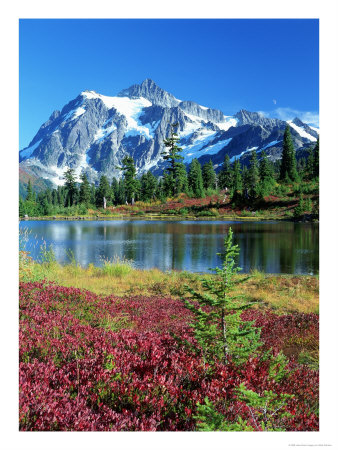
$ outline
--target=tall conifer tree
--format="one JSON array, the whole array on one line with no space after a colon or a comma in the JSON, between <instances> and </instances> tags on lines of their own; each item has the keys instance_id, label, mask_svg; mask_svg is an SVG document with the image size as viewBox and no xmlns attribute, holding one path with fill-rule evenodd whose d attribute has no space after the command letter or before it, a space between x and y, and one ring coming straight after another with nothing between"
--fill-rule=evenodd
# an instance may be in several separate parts
<instances>
[{"instance_id":1,"label":"tall conifer tree","mask_svg":"<svg viewBox=\"0 0 338 450\"><path fill-rule=\"evenodd\" d=\"M256 150L253 150L251 154L250 160L249 177L249 196L253 199L257 198L258 194L259 176L259 171L257 157Z\"/></svg>"},{"instance_id":2,"label":"tall conifer tree","mask_svg":"<svg viewBox=\"0 0 338 450\"><path fill-rule=\"evenodd\" d=\"M291 134L289 125L287 126L284 133L283 145L282 158L280 172L280 181L286 181L289 179L292 181L296 181L298 178L297 168L294 148Z\"/></svg>"},{"instance_id":3,"label":"tall conifer tree","mask_svg":"<svg viewBox=\"0 0 338 450\"><path fill-rule=\"evenodd\" d=\"M183 150L177 144L179 140L176 130L179 124L175 123L170 126L170 136L164 140L164 144L167 149L167 151L161 154L164 160L169 162L170 166L166 169L172 176L173 181L174 185L173 186L174 194L178 194L178 188L179 168L178 163L182 161L183 157L179 153Z\"/></svg>"},{"instance_id":4,"label":"tall conifer tree","mask_svg":"<svg viewBox=\"0 0 338 450\"><path fill-rule=\"evenodd\" d=\"M259 166L259 174L260 176L259 191L262 197L263 196L268 195L275 182L273 174L273 169L269 161L265 152L266 151L262 151L261 158Z\"/></svg>"},{"instance_id":5,"label":"tall conifer tree","mask_svg":"<svg viewBox=\"0 0 338 450\"><path fill-rule=\"evenodd\" d=\"M66 202L66 206L72 206L76 203L77 191L75 177L74 170L70 168L68 168L64 174L65 184L65 186L67 190Z\"/></svg>"},{"instance_id":6,"label":"tall conifer tree","mask_svg":"<svg viewBox=\"0 0 338 450\"><path fill-rule=\"evenodd\" d=\"M188 177L186 169L185 164L181 162L177 162L176 165L176 193L180 193L183 192L187 193L188 189Z\"/></svg>"},{"instance_id":7,"label":"tall conifer tree","mask_svg":"<svg viewBox=\"0 0 338 450\"><path fill-rule=\"evenodd\" d=\"M202 171L203 183L205 189L215 189L216 185L216 174L211 160L208 160L210 161L203 165Z\"/></svg>"},{"instance_id":8,"label":"tall conifer tree","mask_svg":"<svg viewBox=\"0 0 338 450\"><path fill-rule=\"evenodd\" d=\"M106 205L105 201L107 201L110 196L111 189L107 178L106 176L102 175L100 179L100 182L97 190L96 191L96 205L99 207L105 207Z\"/></svg>"},{"instance_id":9,"label":"tall conifer tree","mask_svg":"<svg viewBox=\"0 0 338 450\"><path fill-rule=\"evenodd\" d=\"M141 176L140 183L141 200L146 201L151 200L154 198L156 189L157 187L157 180L155 176L149 171Z\"/></svg>"},{"instance_id":10,"label":"tall conifer tree","mask_svg":"<svg viewBox=\"0 0 338 450\"><path fill-rule=\"evenodd\" d=\"M85 173L82 173L80 177L81 181L79 196L79 201L87 206L90 204L91 196L91 190L89 182L87 177Z\"/></svg>"},{"instance_id":11,"label":"tall conifer tree","mask_svg":"<svg viewBox=\"0 0 338 450\"><path fill-rule=\"evenodd\" d=\"M242 181L241 168L239 160L235 159L233 170L233 192L232 196L233 200L235 200L239 197L241 196L242 186Z\"/></svg>"},{"instance_id":12,"label":"tall conifer tree","mask_svg":"<svg viewBox=\"0 0 338 450\"><path fill-rule=\"evenodd\" d=\"M205 194L203 184L202 171L201 166L197 159L193 159L190 166L188 178L189 186L194 196L198 198L204 197Z\"/></svg>"},{"instance_id":13,"label":"tall conifer tree","mask_svg":"<svg viewBox=\"0 0 338 450\"><path fill-rule=\"evenodd\" d=\"M29 178L27 188L27 193L26 200L29 201L33 201L35 200L33 191L32 188L31 181Z\"/></svg>"},{"instance_id":14,"label":"tall conifer tree","mask_svg":"<svg viewBox=\"0 0 338 450\"><path fill-rule=\"evenodd\" d=\"M246 200L249 198L249 194L251 185L250 173L247 167L248 166L244 166L242 172L242 195L245 200Z\"/></svg>"},{"instance_id":15,"label":"tall conifer tree","mask_svg":"<svg viewBox=\"0 0 338 450\"><path fill-rule=\"evenodd\" d=\"M139 189L139 182L136 178L136 170L134 160L131 156L125 156L122 162L123 165L121 169L123 171L123 175L125 186L126 200L132 204L134 204L134 201Z\"/></svg>"},{"instance_id":16,"label":"tall conifer tree","mask_svg":"<svg viewBox=\"0 0 338 450\"><path fill-rule=\"evenodd\" d=\"M218 182L220 189L224 189L226 188L231 191L233 187L233 170L231 166L230 161L229 155L226 155L225 158L223 165L218 177Z\"/></svg>"}]
</instances>

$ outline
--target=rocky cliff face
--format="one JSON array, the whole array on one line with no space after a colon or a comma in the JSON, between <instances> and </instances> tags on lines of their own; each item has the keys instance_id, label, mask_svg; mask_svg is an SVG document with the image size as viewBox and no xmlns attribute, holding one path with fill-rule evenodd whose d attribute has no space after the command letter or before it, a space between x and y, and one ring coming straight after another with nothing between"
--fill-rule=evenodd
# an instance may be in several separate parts
<instances>
[{"instance_id":1,"label":"rocky cliff face","mask_svg":"<svg viewBox=\"0 0 338 450\"><path fill-rule=\"evenodd\" d=\"M197 158L202 163L211 159L216 167L222 164L226 153L232 159L246 157L254 148L258 153L264 149L274 159L280 157L284 130L287 123L281 120L267 118L258 113L242 110L233 116L226 116L220 111L202 106L192 101L181 101L159 87L152 80L148 79L139 85L134 85L122 91L115 97L104 96L93 91L85 91L69 103L60 111L54 111L50 117L40 128L28 147L20 151L20 166L24 171L49 180L55 184L63 184L63 174L67 167L73 168L78 177L84 170L92 182L97 182L103 173L110 179L122 176L118 168L126 154L133 156L139 174L149 170L157 174L162 173L165 164L160 154L164 151L163 140L170 134L170 123L178 123L178 133L185 163L189 165L193 158ZM314 143L318 137L318 130L305 124L297 118L289 122L296 149L306 147Z\"/></svg>"}]
</instances>

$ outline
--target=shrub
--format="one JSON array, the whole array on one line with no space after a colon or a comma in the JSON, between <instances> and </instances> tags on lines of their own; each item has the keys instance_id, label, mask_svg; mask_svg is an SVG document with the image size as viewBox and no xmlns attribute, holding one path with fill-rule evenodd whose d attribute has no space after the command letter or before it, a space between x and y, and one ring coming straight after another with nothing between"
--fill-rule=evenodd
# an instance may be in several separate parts
<instances>
[{"instance_id":1,"label":"shrub","mask_svg":"<svg viewBox=\"0 0 338 450\"><path fill-rule=\"evenodd\" d=\"M107 275L114 277L122 277L127 275L131 273L133 269L133 262L130 260L124 259L120 259L120 258L116 256L112 259L114 260L103 259L102 274Z\"/></svg>"},{"instance_id":2,"label":"shrub","mask_svg":"<svg viewBox=\"0 0 338 450\"><path fill-rule=\"evenodd\" d=\"M262 429L261 404L271 390L276 397L269 399L267 414L270 429L284 429L288 431L318 431L318 372L310 369L307 364L299 364L292 358L282 364L284 375L276 382L270 374L271 360L260 356L249 359L242 367L217 361L212 368L203 361L201 351L188 324L192 319L192 313L176 300L159 296L151 297L119 298L113 295L105 298L83 290L58 286L53 283L20 283L19 301L20 305L19 376L20 383L19 408L20 430L53 431L194 431L202 426L196 417L202 415L198 405L210 406L211 427L215 416L226 430ZM291 337L318 333L318 316L304 314L279 316L248 309L242 315L243 320L253 321L261 330L262 349L271 348L273 353L278 351ZM280 411L272 415L276 408L273 403L281 400L283 394L289 394ZM239 391L241 385L254 394ZM254 395L255 407L249 395ZM274 365L274 373L279 373Z\"/></svg>"},{"instance_id":3,"label":"shrub","mask_svg":"<svg viewBox=\"0 0 338 450\"><path fill-rule=\"evenodd\" d=\"M197 217L214 217L219 215L218 211L215 209L211 209L213 210L208 210L196 212L195 215Z\"/></svg>"},{"instance_id":4,"label":"shrub","mask_svg":"<svg viewBox=\"0 0 338 450\"><path fill-rule=\"evenodd\" d=\"M189 214L189 212L188 208L181 208L179 211L180 214L183 215Z\"/></svg>"}]
</instances>

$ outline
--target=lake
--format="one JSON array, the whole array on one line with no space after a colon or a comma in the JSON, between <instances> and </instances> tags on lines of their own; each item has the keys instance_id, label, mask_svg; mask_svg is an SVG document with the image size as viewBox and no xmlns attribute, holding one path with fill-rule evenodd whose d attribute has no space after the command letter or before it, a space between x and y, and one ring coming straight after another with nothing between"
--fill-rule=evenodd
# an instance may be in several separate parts
<instances>
[{"instance_id":1,"label":"lake","mask_svg":"<svg viewBox=\"0 0 338 450\"><path fill-rule=\"evenodd\" d=\"M77 260L83 267L91 263L100 267L106 259L112 260L117 257L132 260L137 268L147 269L155 267L164 271L171 270L185 270L193 272L205 272L221 263L221 258L216 254L223 251L224 237L231 225L234 235L234 242L240 246L239 265L245 272L256 269L269 273L298 274L318 274L319 266L319 225L312 223L302 223L267 221L248 222L234 221L159 221L135 220L79 221L75 220L55 221L20 221L20 230L28 229L29 236L26 249L36 261L39 257L39 248L44 241L53 248L57 261L63 264L70 262L69 249Z\"/></svg>"}]
</instances>

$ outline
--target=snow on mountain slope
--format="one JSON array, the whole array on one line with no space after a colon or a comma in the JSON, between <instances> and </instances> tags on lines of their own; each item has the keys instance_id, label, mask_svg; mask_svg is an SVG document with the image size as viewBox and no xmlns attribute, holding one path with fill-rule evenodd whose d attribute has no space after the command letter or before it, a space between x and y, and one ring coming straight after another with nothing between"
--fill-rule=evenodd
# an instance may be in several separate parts
<instances>
[{"instance_id":1,"label":"snow on mountain slope","mask_svg":"<svg viewBox=\"0 0 338 450\"><path fill-rule=\"evenodd\" d=\"M218 153L219 150L227 146L232 138L221 140L213 144L212 143L218 133L213 131L203 130L197 137L193 139L189 145L182 145L181 148L183 149L182 154L185 164L189 164L194 158L198 158L206 154L211 155Z\"/></svg>"},{"instance_id":2,"label":"snow on mountain slope","mask_svg":"<svg viewBox=\"0 0 338 450\"><path fill-rule=\"evenodd\" d=\"M247 153L254 151L252 150L256 150L259 148L257 147L251 147L253 148L246 149L239 154L234 156L231 159L230 157L230 161L231 163L235 162L236 158L237 160L239 159L244 155Z\"/></svg>"},{"instance_id":3,"label":"snow on mountain slope","mask_svg":"<svg viewBox=\"0 0 338 450\"><path fill-rule=\"evenodd\" d=\"M275 159L280 157L284 131L287 123L277 119L269 119L258 113L242 110L233 116L225 115L219 110L200 105L192 101L182 101L162 89L151 80L147 79L139 85L134 85L122 91L116 96L106 96L93 91L83 91L59 111L54 111L48 120L41 126L28 147L20 151L20 164L24 172L50 180L55 184L63 184L63 172L69 167L73 168L77 177L84 171L91 182L98 182L101 175L105 175L110 179L121 176L120 166L125 155L131 155L134 159L138 175L150 169L156 174L161 174L167 164L163 159L162 153L166 150L163 142L170 134L170 124L178 123L177 133L185 164L189 165L194 158L200 159L202 164L210 158L218 168L223 162L227 153L233 162L236 158L246 157L255 148L259 154L263 149L272 153ZM292 130L296 150L314 143L318 137L318 130L296 119L288 122Z\"/></svg>"},{"instance_id":4,"label":"snow on mountain slope","mask_svg":"<svg viewBox=\"0 0 338 450\"><path fill-rule=\"evenodd\" d=\"M109 110L113 108L117 110L118 113L126 117L128 125L126 135L129 136L142 135L149 139L153 136L154 127L148 124L144 125L139 120L143 113L143 108L151 107L152 103L148 100L142 97L136 99L132 99L128 97L114 97L104 96L93 91L85 91L80 94L89 99L100 99ZM110 131L106 130L108 132L103 134L109 135L113 128L111 128ZM98 130L99 138L102 138L99 131Z\"/></svg>"},{"instance_id":5,"label":"snow on mountain slope","mask_svg":"<svg viewBox=\"0 0 338 450\"><path fill-rule=\"evenodd\" d=\"M70 121L74 120L79 117L86 112L85 108L84 108L81 106L79 106L79 107L67 113L63 118L63 122Z\"/></svg>"},{"instance_id":6,"label":"snow on mountain slope","mask_svg":"<svg viewBox=\"0 0 338 450\"><path fill-rule=\"evenodd\" d=\"M238 119L234 118L236 117L228 116L224 116L224 122L217 122L216 125L221 129L224 131L226 131L231 127L236 127L238 124Z\"/></svg>"},{"instance_id":7,"label":"snow on mountain slope","mask_svg":"<svg viewBox=\"0 0 338 450\"><path fill-rule=\"evenodd\" d=\"M24 158L28 158L32 155L34 151L40 144L42 140L41 138L39 141L38 141L34 144L29 147L28 147L21 151L20 155Z\"/></svg>"},{"instance_id":8,"label":"snow on mountain slope","mask_svg":"<svg viewBox=\"0 0 338 450\"><path fill-rule=\"evenodd\" d=\"M114 131L118 128L116 126L113 122L111 118L110 117L102 126L102 127L97 130L94 136L94 141L98 141L99 142L103 140L107 137Z\"/></svg>"},{"instance_id":9,"label":"snow on mountain slope","mask_svg":"<svg viewBox=\"0 0 338 450\"><path fill-rule=\"evenodd\" d=\"M316 142L318 140L313 136L309 134L309 133L305 131L304 127L299 126L292 122L294 121L291 120L286 122L302 137L312 142Z\"/></svg>"},{"instance_id":10,"label":"snow on mountain slope","mask_svg":"<svg viewBox=\"0 0 338 450\"><path fill-rule=\"evenodd\" d=\"M309 129L310 128L318 134L319 134L319 128L312 126L309 125Z\"/></svg>"}]
</instances>

